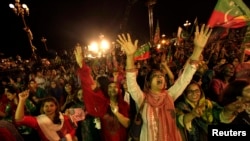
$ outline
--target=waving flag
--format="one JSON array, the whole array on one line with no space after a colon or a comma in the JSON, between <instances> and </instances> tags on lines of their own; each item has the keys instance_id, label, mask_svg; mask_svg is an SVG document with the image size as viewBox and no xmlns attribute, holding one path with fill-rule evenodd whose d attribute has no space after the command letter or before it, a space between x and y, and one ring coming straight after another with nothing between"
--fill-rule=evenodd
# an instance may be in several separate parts
<instances>
[{"instance_id":1,"label":"waving flag","mask_svg":"<svg viewBox=\"0 0 250 141\"><path fill-rule=\"evenodd\" d=\"M160 39L160 32L159 21L157 21L156 30L155 28L154 42L155 45L159 43Z\"/></svg>"},{"instance_id":2,"label":"waving flag","mask_svg":"<svg viewBox=\"0 0 250 141\"><path fill-rule=\"evenodd\" d=\"M148 41L148 43L144 44L139 48L137 50L135 53L134 58L134 60L144 60L149 58L150 56L150 49L151 45Z\"/></svg>"},{"instance_id":3,"label":"waving flag","mask_svg":"<svg viewBox=\"0 0 250 141\"><path fill-rule=\"evenodd\" d=\"M250 13L249 9L242 0L218 0L218 1L212 13L208 22L208 26L212 28L218 26L228 28L238 28L249 25L250 19Z\"/></svg>"}]
</instances>

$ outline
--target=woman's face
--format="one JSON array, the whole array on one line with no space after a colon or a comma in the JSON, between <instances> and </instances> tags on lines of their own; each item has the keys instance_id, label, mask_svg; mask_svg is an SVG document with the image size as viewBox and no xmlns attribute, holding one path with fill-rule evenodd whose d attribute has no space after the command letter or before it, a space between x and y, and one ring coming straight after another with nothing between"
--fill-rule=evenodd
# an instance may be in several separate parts
<instances>
[{"instance_id":1,"label":"woman's face","mask_svg":"<svg viewBox=\"0 0 250 141\"><path fill-rule=\"evenodd\" d=\"M235 69L233 65L232 64L228 64L225 68L224 71L224 75L229 76L233 76L235 72Z\"/></svg>"},{"instance_id":2,"label":"woman's face","mask_svg":"<svg viewBox=\"0 0 250 141\"><path fill-rule=\"evenodd\" d=\"M50 84L51 88L56 88L56 82L52 81L51 82Z\"/></svg>"},{"instance_id":3,"label":"woman's face","mask_svg":"<svg viewBox=\"0 0 250 141\"><path fill-rule=\"evenodd\" d=\"M55 103L51 101L52 102L49 101L47 102L45 102L43 107L43 111L45 115L49 116L50 115L54 115L57 108L57 107Z\"/></svg>"},{"instance_id":4,"label":"woman's face","mask_svg":"<svg viewBox=\"0 0 250 141\"><path fill-rule=\"evenodd\" d=\"M80 89L77 93L77 97L81 102L83 99L83 91L81 90Z\"/></svg>"},{"instance_id":5,"label":"woman's face","mask_svg":"<svg viewBox=\"0 0 250 141\"><path fill-rule=\"evenodd\" d=\"M13 94L9 92L6 93L7 98L11 101L16 97L16 94Z\"/></svg>"},{"instance_id":6,"label":"woman's face","mask_svg":"<svg viewBox=\"0 0 250 141\"><path fill-rule=\"evenodd\" d=\"M166 83L165 82L165 78L163 74L159 71L158 71L154 73L150 76L151 78L151 89L154 90L163 90L165 87Z\"/></svg>"},{"instance_id":7,"label":"woman's face","mask_svg":"<svg viewBox=\"0 0 250 141\"><path fill-rule=\"evenodd\" d=\"M239 62L239 59L237 58L235 58L232 63L235 67L238 66Z\"/></svg>"},{"instance_id":8,"label":"woman's face","mask_svg":"<svg viewBox=\"0 0 250 141\"><path fill-rule=\"evenodd\" d=\"M201 96L201 92L199 86L196 84L190 84L187 88L186 93L186 97L190 102L194 103L198 102Z\"/></svg>"},{"instance_id":9,"label":"woman's face","mask_svg":"<svg viewBox=\"0 0 250 141\"><path fill-rule=\"evenodd\" d=\"M65 87L65 91L67 92L71 92L72 90L72 86L70 84L66 84Z\"/></svg>"},{"instance_id":10,"label":"woman's face","mask_svg":"<svg viewBox=\"0 0 250 141\"><path fill-rule=\"evenodd\" d=\"M116 84L117 83L110 83L108 87L108 93L109 97L116 97L118 94L118 88Z\"/></svg>"}]
</instances>

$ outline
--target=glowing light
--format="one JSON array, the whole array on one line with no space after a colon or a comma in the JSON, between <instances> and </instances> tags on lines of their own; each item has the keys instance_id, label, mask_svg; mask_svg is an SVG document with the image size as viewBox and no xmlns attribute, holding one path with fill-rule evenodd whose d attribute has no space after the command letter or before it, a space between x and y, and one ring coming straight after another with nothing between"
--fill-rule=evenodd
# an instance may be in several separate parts
<instances>
[{"instance_id":1,"label":"glowing light","mask_svg":"<svg viewBox=\"0 0 250 141\"><path fill-rule=\"evenodd\" d=\"M9 6L11 9L15 8L14 4L9 4Z\"/></svg>"},{"instance_id":2,"label":"glowing light","mask_svg":"<svg viewBox=\"0 0 250 141\"><path fill-rule=\"evenodd\" d=\"M100 48L105 51L105 50L109 49L110 45L108 41L103 39L100 44Z\"/></svg>"},{"instance_id":3,"label":"glowing light","mask_svg":"<svg viewBox=\"0 0 250 141\"><path fill-rule=\"evenodd\" d=\"M98 47L98 43L97 42L93 42L88 46L88 50L94 52L96 52L97 53L99 49Z\"/></svg>"}]
</instances>

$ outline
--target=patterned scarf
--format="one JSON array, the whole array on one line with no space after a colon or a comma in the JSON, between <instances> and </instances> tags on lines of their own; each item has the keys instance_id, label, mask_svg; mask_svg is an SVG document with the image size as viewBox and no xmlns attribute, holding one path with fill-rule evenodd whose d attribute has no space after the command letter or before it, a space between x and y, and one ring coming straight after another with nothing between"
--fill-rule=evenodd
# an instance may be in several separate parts
<instances>
[{"instance_id":1,"label":"patterned scarf","mask_svg":"<svg viewBox=\"0 0 250 141\"><path fill-rule=\"evenodd\" d=\"M152 127L149 128L153 134L153 139L149 139L151 140L156 141L181 141L181 137L178 129L176 123L176 116L174 104L173 99L168 95L167 91L163 91L162 93L158 94L153 94L150 90L149 92L146 96L147 103L149 104L147 113L150 118L150 123L153 123Z\"/></svg>"}]
</instances>

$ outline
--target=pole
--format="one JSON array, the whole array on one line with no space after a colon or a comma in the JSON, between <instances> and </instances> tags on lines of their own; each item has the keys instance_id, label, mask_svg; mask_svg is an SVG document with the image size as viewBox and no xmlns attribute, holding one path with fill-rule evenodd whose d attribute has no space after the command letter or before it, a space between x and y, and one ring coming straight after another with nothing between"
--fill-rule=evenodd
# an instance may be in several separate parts
<instances>
[{"instance_id":1,"label":"pole","mask_svg":"<svg viewBox=\"0 0 250 141\"><path fill-rule=\"evenodd\" d=\"M147 4L148 8L148 12L149 22L149 30L150 38L150 42L153 43L153 39L154 37L153 32L154 28L153 21L153 8L156 3L156 0L148 0Z\"/></svg>"}]
</instances>

